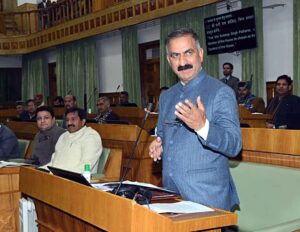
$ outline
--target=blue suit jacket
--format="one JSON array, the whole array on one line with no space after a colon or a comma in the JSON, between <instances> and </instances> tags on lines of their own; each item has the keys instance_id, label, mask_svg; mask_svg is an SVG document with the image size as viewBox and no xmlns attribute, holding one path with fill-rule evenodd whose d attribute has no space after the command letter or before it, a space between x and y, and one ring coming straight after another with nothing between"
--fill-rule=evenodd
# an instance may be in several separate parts
<instances>
[{"instance_id":1,"label":"blue suit jacket","mask_svg":"<svg viewBox=\"0 0 300 232\"><path fill-rule=\"evenodd\" d=\"M202 69L197 77L184 86L179 82L161 95L158 124L158 136L162 137L163 145L163 181L166 188L179 192L184 199L189 200L210 206L228 210L234 205L239 203L237 192L230 173L228 165L228 157L233 157L237 155L241 149L242 143L236 99L233 90L218 80L211 77ZM189 99L196 105L196 100L199 95L206 110L206 116L209 121L209 130L206 142L193 130L189 128L178 120L174 114L175 106L179 101L183 102L185 99Z\"/></svg>"}]
</instances>

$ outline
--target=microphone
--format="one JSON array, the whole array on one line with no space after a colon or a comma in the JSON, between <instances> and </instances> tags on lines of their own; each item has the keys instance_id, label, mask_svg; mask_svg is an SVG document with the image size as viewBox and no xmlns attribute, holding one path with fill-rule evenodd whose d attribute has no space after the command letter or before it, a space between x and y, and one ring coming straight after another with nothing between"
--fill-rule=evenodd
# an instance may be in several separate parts
<instances>
[{"instance_id":1,"label":"microphone","mask_svg":"<svg viewBox=\"0 0 300 232\"><path fill-rule=\"evenodd\" d=\"M67 95L70 95L72 92L72 90L69 90L67 93Z\"/></svg>"},{"instance_id":2,"label":"microphone","mask_svg":"<svg viewBox=\"0 0 300 232\"><path fill-rule=\"evenodd\" d=\"M126 167L122 176L119 184L112 191L113 194L123 196L127 198L133 199L134 198L138 203L145 204L145 203L149 204L151 200L152 196L151 192L144 189L140 187L134 186L126 186L122 187L125 178L128 173L130 164L133 159L134 153L136 149L147 119L150 113L153 106L153 103L148 103L147 108L147 110L144 118L140 127L139 133L135 142L132 150L126 165ZM139 194L143 196L145 198L140 201L135 195Z\"/></svg>"},{"instance_id":3,"label":"microphone","mask_svg":"<svg viewBox=\"0 0 300 232\"><path fill-rule=\"evenodd\" d=\"M144 119L144 121L146 121L149 115L150 114L153 107L153 103L148 103L145 116Z\"/></svg>"},{"instance_id":4,"label":"microphone","mask_svg":"<svg viewBox=\"0 0 300 232\"><path fill-rule=\"evenodd\" d=\"M114 92L118 92L118 91L120 87L120 85L118 85L116 91Z\"/></svg>"}]
</instances>

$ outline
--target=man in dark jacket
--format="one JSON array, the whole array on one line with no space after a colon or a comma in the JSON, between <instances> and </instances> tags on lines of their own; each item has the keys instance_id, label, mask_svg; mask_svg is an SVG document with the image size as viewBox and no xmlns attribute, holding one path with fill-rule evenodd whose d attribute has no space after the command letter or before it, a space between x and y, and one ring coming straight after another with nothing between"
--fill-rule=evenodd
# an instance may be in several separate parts
<instances>
[{"instance_id":1,"label":"man in dark jacket","mask_svg":"<svg viewBox=\"0 0 300 232\"><path fill-rule=\"evenodd\" d=\"M118 115L113 112L110 106L110 101L108 97L104 96L102 97L100 97L97 101L97 105L98 113L96 117L95 116L95 121L100 124L103 123L105 123L109 121L114 121L119 120L119 119Z\"/></svg>"},{"instance_id":2,"label":"man in dark jacket","mask_svg":"<svg viewBox=\"0 0 300 232\"><path fill-rule=\"evenodd\" d=\"M276 97L272 98L266 110L266 114L272 114L273 116L271 121L267 122L266 127L268 128L291 129L300 129L300 98L297 96L291 94L292 86L292 81L290 77L286 75L282 75L277 78L276 83Z\"/></svg>"}]
</instances>

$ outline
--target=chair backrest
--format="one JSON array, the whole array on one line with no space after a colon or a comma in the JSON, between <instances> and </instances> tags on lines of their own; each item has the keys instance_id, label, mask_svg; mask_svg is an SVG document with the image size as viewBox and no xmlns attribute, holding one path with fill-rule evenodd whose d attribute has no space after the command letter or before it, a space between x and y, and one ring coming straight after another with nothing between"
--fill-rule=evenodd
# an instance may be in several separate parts
<instances>
[{"instance_id":1,"label":"chair backrest","mask_svg":"<svg viewBox=\"0 0 300 232\"><path fill-rule=\"evenodd\" d=\"M20 157L18 158L23 158L25 155L27 150L30 143L30 140L24 139L18 139L18 144L20 153Z\"/></svg>"},{"instance_id":2,"label":"chair backrest","mask_svg":"<svg viewBox=\"0 0 300 232\"><path fill-rule=\"evenodd\" d=\"M122 149L111 149L110 155L106 163L106 165L104 171L105 178L110 181L119 181L121 176L122 164Z\"/></svg>"},{"instance_id":3,"label":"chair backrest","mask_svg":"<svg viewBox=\"0 0 300 232\"><path fill-rule=\"evenodd\" d=\"M34 142L31 140L27 149L24 156L24 159L29 159L30 158L32 154L33 144Z\"/></svg>"},{"instance_id":4,"label":"chair backrest","mask_svg":"<svg viewBox=\"0 0 300 232\"><path fill-rule=\"evenodd\" d=\"M101 155L99 159L98 165L97 174L104 174L104 169L110 154L111 150L112 149L106 148L103 147Z\"/></svg>"},{"instance_id":5,"label":"chair backrest","mask_svg":"<svg viewBox=\"0 0 300 232\"><path fill-rule=\"evenodd\" d=\"M99 161L97 173L92 175L92 179L102 181L118 181L120 180L122 164L122 149L104 148L101 156Z\"/></svg>"}]
</instances>

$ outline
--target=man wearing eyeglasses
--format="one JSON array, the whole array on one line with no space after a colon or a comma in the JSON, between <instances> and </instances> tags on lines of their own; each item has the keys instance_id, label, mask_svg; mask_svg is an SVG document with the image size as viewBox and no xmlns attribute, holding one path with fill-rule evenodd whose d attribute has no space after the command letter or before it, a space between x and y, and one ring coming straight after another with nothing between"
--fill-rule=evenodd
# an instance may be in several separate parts
<instances>
[{"instance_id":1,"label":"man wearing eyeglasses","mask_svg":"<svg viewBox=\"0 0 300 232\"><path fill-rule=\"evenodd\" d=\"M53 152L54 152L56 143L61 134L63 134L66 130L62 128L57 126L55 122L54 112L52 108L48 106L42 106L37 109L37 126L40 131L36 135L34 139L33 151L30 160L39 166L41 166L50 162Z\"/></svg>"},{"instance_id":2,"label":"man wearing eyeglasses","mask_svg":"<svg viewBox=\"0 0 300 232\"><path fill-rule=\"evenodd\" d=\"M163 183L165 187L178 193L185 199L213 207L229 210L240 202L228 166L228 158L236 156L241 149L242 142L235 94L228 86L216 79L209 76L202 67L203 55L203 50L200 46L199 39L196 33L192 29L182 28L169 34L165 42L167 53L167 59L173 71L178 77L180 81L161 95L157 131L158 137L150 144L149 154L155 161L163 159Z\"/></svg>"}]
</instances>

